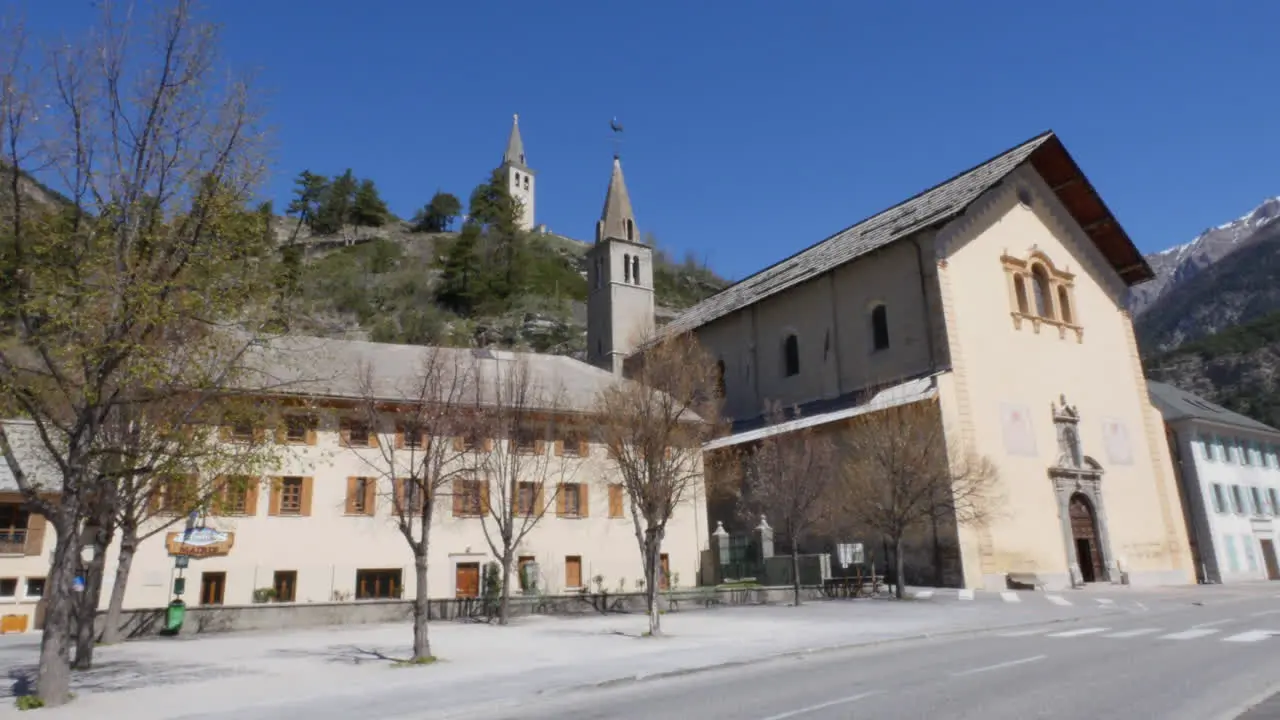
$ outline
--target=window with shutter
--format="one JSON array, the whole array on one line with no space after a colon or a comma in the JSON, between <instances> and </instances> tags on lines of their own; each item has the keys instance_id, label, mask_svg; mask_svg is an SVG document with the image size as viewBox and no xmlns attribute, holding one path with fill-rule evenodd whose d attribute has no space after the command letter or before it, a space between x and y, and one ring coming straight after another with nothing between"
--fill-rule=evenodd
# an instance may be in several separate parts
<instances>
[{"instance_id":1,"label":"window with shutter","mask_svg":"<svg viewBox=\"0 0 1280 720\"><path fill-rule=\"evenodd\" d=\"M560 436L557 440L557 453L561 455L573 457L581 457L586 455L587 443L585 433L580 430L572 429L564 429L560 432Z\"/></svg>"},{"instance_id":2,"label":"window with shutter","mask_svg":"<svg viewBox=\"0 0 1280 720\"><path fill-rule=\"evenodd\" d=\"M620 484L611 484L608 489L609 493L609 518L623 518L623 486Z\"/></svg>"},{"instance_id":3,"label":"window with shutter","mask_svg":"<svg viewBox=\"0 0 1280 720\"><path fill-rule=\"evenodd\" d=\"M298 516L303 515L303 496L304 482L302 477L292 476L279 479L279 509L277 514L288 516Z\"/></svg>"},{"instance_id":4,"label":"window with shutter","mask_svg":"<svg viewBox=\"0 0 1280 720\"><path fill-rule=\"evenodd\" d=\"M344 444L349 447L371 447L376 446L376 440L370 425L365 419L349 418L343 421L341 431Z\"/></svg>"},{"instance_id":5,"label":"window with shutter","mask_svg":"<svg viewBox=\"0 0 1280 720\"><path fill-rule=\"evenodd\" d=\"M314 445L316 440L316 431L317 423L315 417L307 414L288 414L284 416L283 442L290 444L299 444Z\"/></svg>"},{"instance_id":6,"label":"window with shutter","mask_svg":"<svg viewBox=\"0 0 1280 720\"><path fill-rule=\"evenodd\" d=\"M223 479L217 495L219 512L220 515L247 515L249 488L253 480L246 476L231 476Z\"/></svg>"},{"instance_id":7,"label":"window with shutter","mask_svg":"<svg viewBox=\"0 0 1280 720\"><path fill-rule=\"evenodd\" d=\"M575 483L566 483L560 485L560 516L572 518L581 517L581 500L580 485Z\"/></svg>"},{"instance_id":8,"label":"window with shutter","mask_svg":"<svg viewBox=\"0 0 1280 720\"><path fill-rule=\"evenodd\" d=\"M487 511L487 486L479 480L455 480L454 485L453 510L456 517L477 517Z\"/></svg>"},{"instance_id":9,"label":"window with shutter","mask_svg":"<svg viewBox=\"0 0 1280 720\"><path fill-rule=\"evenodd\" d=\"M517 505L517 513L522 516L531 516L536 512L537 494L537 484L532 482L519 482L516 487Z\"/></svg>"}]
</instances>

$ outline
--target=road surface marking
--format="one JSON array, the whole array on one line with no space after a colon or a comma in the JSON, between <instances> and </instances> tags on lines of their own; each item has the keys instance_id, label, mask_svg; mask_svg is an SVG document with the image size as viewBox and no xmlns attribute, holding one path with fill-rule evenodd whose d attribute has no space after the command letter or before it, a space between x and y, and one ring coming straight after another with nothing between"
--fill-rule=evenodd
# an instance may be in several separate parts
<instances>
[{"instance_id":1,"label":"road surface marking","mask_svg":"<svg viewBox=\"0 0 1280 720\"><path fill-rule=\"evenodd\" d=\"M1022 637L1032 635L1040 634L1045 632L1046 628L1038 628L1036 629L1013 631L998 633L998 637Z\"/></svg>"},{"instance_id":2,"label":"road surface marking","mask_svg":"<svg viewBox=\"0 0 1280 720\"><path fill-rule=\"evenodd\" d=\"M952 677L960 677L993 670L1006 668L1033 662L1045 659L1048 655L1039 655L1030 657L963 671L950 673Z\"/></svg>"},{"instance_id":3,"label":"road surface marking","mask_svg":"<svg viewBox=\"0 0 1280 720\"><path fill-rule=\"evenodd\" d=\"M1256 642L1280 633L1275 631L1263 630L1253 630L1221 639L1225 642Z\"/></svg>"},{"instance_id":4,"label":"road surface marking","mask_svg":"<svg viewBox=\"0 0 1280 720\"><path fill-rule=\"evenodd\" d=\"M1095 627L1093 628L1084 628L1054 633L1047 636L1050 637L1061 638L1066 637L1074 637L1105 632L1111 628L1103 627Z\"/></svg>"},{"instance_id":5,"label":"road surface marking","mask_svg":"<svg viewBox=\"0 0 1280 720\"><path fill-rule=\"evenodd\" d=\"M1003 600L1005 602L1011 603L1020 602L1020 598L1016 592L1010 591L1005 591L1000 593Z\"/></svg>"},{"instance_id":6,"label":"road surface marking","mask_svg":"<svg viewBox=\"0 0 1280 720\"><path fill-rule=\"evenodd\" d=\"M916 592L913 597L916 599L926 600L931 598L935 592L931 590Z\"/></svg>"},{"instance_id":7,"label":"road surface marking","mask_svg":"<svg viewBox=\"0 0 1280 720\"><path fill-rule=\"evenodd\" d=\"M764 720L783 720L790 718L849 703L881 693L882 691L870 691L851 696L830 701L774 715L762 719Z\"/></svg>"},{"instance_id":8,"label":"road surface marking","mask_svg":"<svg viewBox=\"0 0 1280 720\"><path fill-rule=\"evenodd\" d=\"M1252 613L1252 617L1259 617L1274 614L1280 613L1280 610L1266 610L1261 612Z\"/></svg>"},{"instance_id":9,"label":"road surface marking","mask_svg":"<svg viewBox=\"0 0 1280 720\"><path fill-rule=\"evenodd\" d=\"M1045 595L1046 599L1053 604L1061 606L1070 606L1072 603L1059 595Z\"/></svg>"},{"instance_id":10,"label":"road surface marking","mask_svg":"<svg viewBox=\"0 0 1280 720\"><path fill-rule=\"evenodd\" d=\"M1141 608L1142 611L1148 611L1148 609L1146 605L1140 602L1136 601L1135 600L1135 605L1140 608Z\"/></svg>"},{"instance_id":11,"label":"road surface marking","mask_svg":"<svg viewBox=\"0 0 1280 720\"><path fill-rule=\"evenodd\" d=\"M1138 628L1140 629L1135 629L1108 634L1103 636L1109 638L1130 638L1148 634L1160 631L1162 628Z\"/></svg>"},{"instance_id":12,"label":"road surface marking","mask_svg":"<svg viewBox=\"0 0 1280 720\"><path fill-rule=\"evenodd\" d=\"M1217 633L1218 630L1210 628L1193 628L1193 629L1161 636L1159 639L1176 640L1180 640L1193 639Z\"/></svg>"},{"instance_id":13,"label":"road surface marking","mask_svg":"<svg viewBox=\"0 0 1280 720\"><path fill-rule=\"evenodd\" d=\"M1224 619L1203 623L1198 624L1193 626L1193 629L1197 629L1210 627L1234 621L1230 618Z\"/></svg>"},{"instance_id":14,"label":"road surface marking","mask_svg":"<svg viewBox=\"0 0 1280 720\"><path fill-rule=\"evenodd\" d=\"M1096 598L1097 602L1101 605L1110 605L1114 604L1114 600L1106 598Z\"/></svg>"},{"instance_id":15,"label":"road surface marking","mask_svg":"<svg viewBox=\"0 0 1280 720\"><path fill-rule=\"evenodd\" d=\"M970 589L962 589L958 591L958 600L974 600L974 590Z\"/></svg>"}]
</instances>

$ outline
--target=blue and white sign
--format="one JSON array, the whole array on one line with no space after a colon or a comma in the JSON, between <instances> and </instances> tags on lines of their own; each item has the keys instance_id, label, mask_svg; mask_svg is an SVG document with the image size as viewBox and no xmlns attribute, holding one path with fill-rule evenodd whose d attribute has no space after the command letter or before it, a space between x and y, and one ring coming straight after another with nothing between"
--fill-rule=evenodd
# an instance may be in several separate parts
<instances>
[{"instance_id":1,"label":"blue and white sign","mask_svg":"<svg viewBox=\"0 0 1280 720\"><path fill-rule=\"evenodd\" d=\"M74 592L83 592L86 586L84 578L81 576L76 576L73 581L72 588Z\"/></svg>"}]
</instances>

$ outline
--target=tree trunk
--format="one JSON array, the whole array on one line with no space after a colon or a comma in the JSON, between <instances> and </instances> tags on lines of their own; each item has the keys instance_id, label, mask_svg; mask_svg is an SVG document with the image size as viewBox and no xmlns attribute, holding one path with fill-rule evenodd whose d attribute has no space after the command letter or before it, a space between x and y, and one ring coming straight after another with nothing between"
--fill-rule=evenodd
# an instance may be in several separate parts
<instances>
[{"instance_id":1,"label":"tree trunk","mask_svg":"<svg viewBox=\"0 0 1280 720\"><path fill-rule=\"evenodd\" d=\"M428 576L428 564L427 549L425 541L415 555L415 572L416 588L414 604L413 653L412 661L424 661L431 658L430 644L428 633L429 609Z\"/></svg>"},{"instance_id":2,"label":"tree trunk","mask_svg":"<svg viewBox=\"0 0 1280 720\"><path fill-rule=\"evenodd\" d=\"M798 607L801 603L800 561L797 545L793 539L791 556L792 562L793 585L794 597L794 605Z\"/></svg>"},{"instance_id":3,"label":"tree trunk","mask_svg":"<svg viewBox=\"0 0 1280 720\"><path fill-rule=\"evenodd\" d=\"M902 549L902 541L901 537L896 537L894 541L895 585L895 595L897 599L903 599L905 595L904 586L904 561Z\"/></svg>"},{"instance_id":4,"label":"tree trunk","mask_svg":"<svg viewBox=\"0 0 1280 720\"><path fill-rule=\"evenodd\" d=\"M104 529L87 546L93 548L93 557L84 569L85 589L76 600L75 645L75 653L72 667L77 670L91 669L96 633L95 623L102 592L105 569L105 563L111 531Z\"/></svg>"},{"instance_id":5,"label":"tree trunk","mask_svg":"<svg viewBox=\"0 0 1280 720\"><path fill-rule=\"evenodd\" d=\"M660 550L662 539L662 532L658 530L649 532L646 539L645 555L647 580L645 589L646 595L646 602L649 618L649 634L654 637L662 634L658 599L661 569Z\"/></svg>"},{"instance_id":6,"label":"tree trunk","mask_svg":"<svg viewBox=\"0 0 1280 720\"><path fill-rule=\"evenodd\" d=\"M47 591L48 595L35 694L49 707L64 705L70 698L71 640L71 622L75 604L72 587L78 562L77 554L80 545L78 524L70 519L65 522L52 522L57 533L53 560L48 576ZM79 498L63 498L64 508L73 507Z\"/></svg>"},{"instance_id":7,"label":"tree trunk","mask_svg":"<svg viewBox=\"0 0 1280 720\"><path fill-rule=\"evenodd\" d=\"M931 517L933 550L934 578L934 583L935 587L942 587L943 583L942 552L938 528L938 523L936 515Z\"/></svg>"},{"instance_id":8,"label":"tree trunk","mask_svg":"<svg viewBox=\"0 0 1280 720\"><path fill-rule=\"evenodd\" d=\"M104 622L104 626L101 642L105 644L112 644L121 641L121 617L124 598L132 563L138 543L137 529L126 525L121 531L121 544L118 554L118 561L112 589Z\"/></svg>"},{"instance_id":9,"label":"tree trunk","mask_svg":"<svg viewBox=\"0 0 1280 720\"><path fill-rule=\"evenodd\" d=\"M502 579L500 591L499 622L500 625L507 625L509 621L510 589L510 571L513 555L513 550L509 548L505 550L501 559L501 567Z\"/></svg>"}]
</instances>

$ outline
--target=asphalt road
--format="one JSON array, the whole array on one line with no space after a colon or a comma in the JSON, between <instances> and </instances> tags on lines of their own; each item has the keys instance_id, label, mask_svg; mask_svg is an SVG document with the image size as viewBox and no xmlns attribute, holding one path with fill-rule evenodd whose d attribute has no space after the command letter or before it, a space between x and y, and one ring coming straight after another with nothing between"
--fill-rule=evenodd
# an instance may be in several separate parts
<instances>
[{"instance_id":1,"label":"asphalt road","mask_svg":"<svg viewBox=\"0 0 1280 720\"><path fill-rule=\"evenodd\" d=\"M516 706L487 708L475 718L520 720L694 718L710 720L827 720L855 718L1158 718L1165 720L1210 720L1236 717L1280 688L1280 595L1269 593L1196 606L1194 598L1142 611L1014 630L985 632L957 638L895 643L846 651L838 651L603 688L587 689L521 702Z\"/></svg>"}]
</instances>

